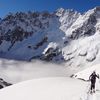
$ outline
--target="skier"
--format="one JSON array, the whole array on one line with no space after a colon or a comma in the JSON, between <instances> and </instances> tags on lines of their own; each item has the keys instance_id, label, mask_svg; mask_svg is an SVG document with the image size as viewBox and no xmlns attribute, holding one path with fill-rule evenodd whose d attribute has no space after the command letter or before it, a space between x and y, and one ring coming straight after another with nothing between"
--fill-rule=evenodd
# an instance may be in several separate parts
<instances>
[{"instance_id":1,"label":"skier","mask_svg":"<svg viewBox=\"0 0 100 100\"><path fill-rule=\"evenodd\" d=\"M99 78L99 74L98 76L94 70L93 73L90 75L89 79L91 82L91 88L89 89L91 89L90 93L95 93L95 88L96 78L100 79Z\"/></svg>"}]
</instances>

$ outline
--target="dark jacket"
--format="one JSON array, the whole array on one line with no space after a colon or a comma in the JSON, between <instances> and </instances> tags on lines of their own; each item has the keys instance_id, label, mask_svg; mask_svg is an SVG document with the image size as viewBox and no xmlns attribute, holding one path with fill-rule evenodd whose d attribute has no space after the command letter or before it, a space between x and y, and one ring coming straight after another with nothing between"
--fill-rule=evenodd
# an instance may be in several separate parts
<instances>
[{"instance_id":1,"label":"dark jacket","mask_svg":"<svg viewBox=\"0 0 100 100\"><path fill-rule=\"evenodd\" d=\"M95 83L96 82L96 78L99 78L99 75L97 75L94 73L92 73L89 78L89 80L93 83Z\"/></svg>"}]
</instances>

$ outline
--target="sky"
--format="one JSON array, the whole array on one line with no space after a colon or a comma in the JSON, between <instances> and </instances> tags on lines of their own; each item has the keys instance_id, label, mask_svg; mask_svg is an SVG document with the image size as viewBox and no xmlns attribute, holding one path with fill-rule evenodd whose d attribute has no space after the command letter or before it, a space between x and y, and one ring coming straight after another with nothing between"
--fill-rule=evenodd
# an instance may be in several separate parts
<instances>
[{"instance_id":1,"label":"sky","mask_svg":"<svg viewBox=\"0 0 100 100\"><path fill-rule=\"evenodd\" d=\"M83 13L84 12L88 10L97 6L100 6L100 0L0 0L0 17L4 17L6 15L10 12L15 12L13 13L20 11L25 11L23 12L30 11L47 11L52 12L59 8L72 9L76 10Z\"/></svg>"}]
</instances>

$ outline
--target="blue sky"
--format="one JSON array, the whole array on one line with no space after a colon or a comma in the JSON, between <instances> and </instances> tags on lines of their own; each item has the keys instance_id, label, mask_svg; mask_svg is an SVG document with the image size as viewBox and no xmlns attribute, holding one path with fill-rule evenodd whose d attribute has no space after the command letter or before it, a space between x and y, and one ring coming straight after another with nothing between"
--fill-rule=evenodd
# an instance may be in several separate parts
<instances>
[{"instance_id":1,"label":"blue sky","mask_svg":"<svg viewBox=\"0 0 100 100\"><path fill-rule=\"evenodd\" d=\"M96 6L100 6L100 0L0 0L0 17L2 17L6 15L6 14L10 12L25 11L35 11L33 10L38 11L42 11L47 10L51 12L56 10L57 9L62 7L63 8L67 9L67 8L76 10L82 12L88 11L87 10L95 7Z\"/></svg>"}]
</instances>

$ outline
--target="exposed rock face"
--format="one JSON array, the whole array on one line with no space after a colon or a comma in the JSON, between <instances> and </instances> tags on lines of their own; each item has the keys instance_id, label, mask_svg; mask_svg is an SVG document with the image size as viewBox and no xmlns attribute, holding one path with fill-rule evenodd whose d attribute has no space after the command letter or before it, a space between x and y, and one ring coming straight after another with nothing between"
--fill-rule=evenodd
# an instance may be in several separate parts
<instances>
[{"instance_id":1,"label":"exposed rock face","mask_svg":"<svg viewBox=\"0 0 100 100\"><path fill-rule=\"evenodd\" d=\"M5 18L0 20L0 57L7 58L7 59L26 60L39 59L48 61L52 61L56 63L61 62L59 63L64 62L69 66L77 66L75 67L82 66L87 66L93 64L98 63L100 59L100 41L99 43L100 37L100 7L96 7L96 8L90 10L83 14L81 14L76 11L68 9L68 10L61 8L56 11L52 13L46 12L29 12L25 13L21 12L14 14L10 14L5 17Z\"/></svg>"},{"instance_id":2,"label":"exposed rock face","mask_svg":"<svg viewBox=\"0 0 100 100\"><path fill-rule=\"evenodd\" d=\"M8 86L13 85L9 83L8 83L1 78L0 79L0 89L1 89Z\"/></svg>"}]
</instances>

